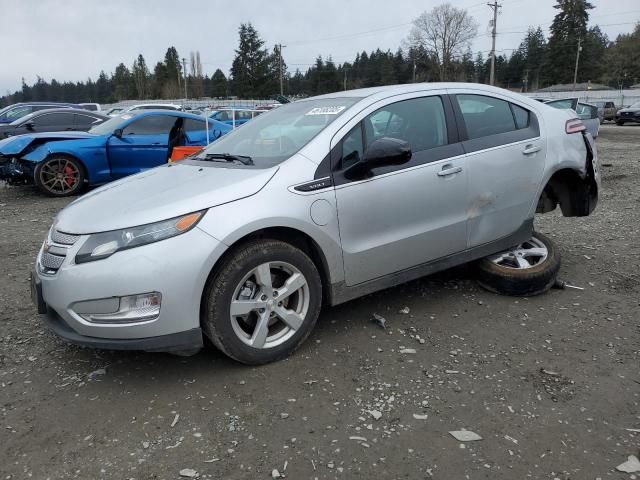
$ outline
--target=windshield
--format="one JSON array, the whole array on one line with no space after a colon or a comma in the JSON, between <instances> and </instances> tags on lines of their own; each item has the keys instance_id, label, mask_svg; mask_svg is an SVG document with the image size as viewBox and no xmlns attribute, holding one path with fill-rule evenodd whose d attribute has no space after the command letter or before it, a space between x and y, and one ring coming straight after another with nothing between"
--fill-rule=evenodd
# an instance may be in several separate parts
<instances>
[{"instance_id":1,"label":"windshield","mask_svg":"<svg viewBox=\"0 0 640 480\"><path fill-rule=\"evenodd\" d=\"M99 135L104 135L112 133L116 129L125 121L133 117L133 115L129 114L125 114L113 117L103 123L95 126L89 130L89 133Z\"/></svg>"},{"instance_id":2,"label":"windshield","mask_svg":"<svg viewBox=\"0 0 640 480\"><path fill-rule=\"evenodd\" d=\"M229 154L235 156L243 156L251 158L255 167L260 168L268 168L276 165L290 157L303 147L320 132L339 117L344 111L357 102L359 98L347 98L341 97L300 101L288 104L261 115L213 143L200 154L196 155L194 159L205 159L208 154Z\"/></svg>"}]
</instances>

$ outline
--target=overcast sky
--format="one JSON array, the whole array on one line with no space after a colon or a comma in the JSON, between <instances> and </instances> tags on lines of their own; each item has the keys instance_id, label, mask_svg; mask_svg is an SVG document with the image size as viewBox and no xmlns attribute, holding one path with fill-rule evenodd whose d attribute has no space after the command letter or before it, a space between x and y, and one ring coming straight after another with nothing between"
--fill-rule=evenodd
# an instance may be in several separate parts
<instances>
[{"instance_id":1,"label":"overcast sky","mask_svg":"<svg viewBox=\"0 0 640 480\"><path fill-rule=\"evenodd\" d=\"M204 72L211 75L218 67L228 74L237 44L237 28L241 22L252 22L270 49L277 43L285 43L284 56L290 71L307 69L318 55L331 56L337 63L352 61L358 51L378 48L396 50L407 35L412 20L421 13L443 2L439 0L243 0L236 1L192 0L0 0L0 41L3 65L0 69L0 94L20 88L21 76L30 84L36 80L36 75L60 81L96 78L101 69L110 74L118 63L123 62L130 67L138 54L142 52L151 70L171 44L176 47L180 55L188 58L191 50L200 50ZM555 0L500 0L503 6L498 21L497 50L508 53L519 44L527 27L540 25L546 33L556 11L553 7ZM634 21L640 21L640 0L590 0L597 7L591 11L590 24L599 23L612 40L620 33L632 31ZM483 51L485 56L491 47L489 23L492 10L480 0L454 0L455 7L466 8L481 26L471 48L474 52Z\"/></svg>"}]
</instances>

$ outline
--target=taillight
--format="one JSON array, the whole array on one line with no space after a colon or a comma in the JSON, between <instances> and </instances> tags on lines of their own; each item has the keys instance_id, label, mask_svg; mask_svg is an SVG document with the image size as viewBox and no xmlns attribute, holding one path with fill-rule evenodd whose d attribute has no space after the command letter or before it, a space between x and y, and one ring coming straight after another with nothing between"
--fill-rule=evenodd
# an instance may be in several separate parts
<instances>
[{"instance_id":1,"label":"taillight","mask_svg":"<svg viewBox=\"0 0 640 480\"><path fill-rule=\"evenodd\" d=\"M565 129L566 133L569 134L582 132L586 130L586 128L582 121L579 119L571 119L566 122Z\"/></svg>"}]
</instances>

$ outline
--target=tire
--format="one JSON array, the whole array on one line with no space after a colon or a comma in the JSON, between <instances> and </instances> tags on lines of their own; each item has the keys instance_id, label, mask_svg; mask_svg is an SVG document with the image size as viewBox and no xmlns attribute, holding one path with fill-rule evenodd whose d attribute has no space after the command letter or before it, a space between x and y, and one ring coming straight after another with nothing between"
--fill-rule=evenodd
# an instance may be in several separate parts
<instances>
[{"instance_id":1,"label":"tire","mask_svg":"<svg viewBox=\"0 0 640 480\"><path fill-rule=\"evenodd\" d=\"M478 276L478 282L484 288L495 293L516 296L533 296L543 293L551 288L555 283L561 262L559 251L553 241L541 233L534 232L530 240L521 244L514 248L485 258L477 262ZM531 265L526 267L525 263Z\"/></svg>"},{"instance_id":2,"label":"tire","mask_svg":"<svg viewBox=\"0 0 640 480\"><path fill-rule=\"evenodd\" d=\"M36 185L41 191L50 196L57 197L64 197L78 194L84 188L86 176L84 168L80 161L73 157L69 156L54 155L37 164L34 173L34 181Z\"/></svg>"},{"instance_id":3,"label":"tire","mask_svg":"<svg viewBox=\"0 0 640 480\"><path fill-rule=\"evenodd\" d=\"M202 318L202 326L205 333L215 346L228 356L242 363L256 365L272 362L288 356L306 340L316 324L322 304L322 282L315 264L303 251L287 243L276 240L265 239L248 243L234 250L214 273L208 282L204 292ZM292 282L291 292L285 289L284 281Z\"/></svg>"},{"instance_id":4,"label":"tire","mask_svg":"<svg viewBox=\"0 0 640 480\"><path fill-rule=\"evenodd\" d=\"M625 122L620 120L617 120L616 123L619 126L623 126Z\"/></svg>"}]
</instances>

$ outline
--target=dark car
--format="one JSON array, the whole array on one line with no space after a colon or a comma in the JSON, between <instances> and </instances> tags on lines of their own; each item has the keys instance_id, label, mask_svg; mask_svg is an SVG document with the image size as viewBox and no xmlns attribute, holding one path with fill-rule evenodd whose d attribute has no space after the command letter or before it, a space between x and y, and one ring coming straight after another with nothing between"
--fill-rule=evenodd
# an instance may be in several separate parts
<instances>
[{"instance_id":1,"label":"dark car","mask_svg":"<svg viewBox=\"0 0 640 480\"><path fill-rule=\"evenodd\" d=\"M17 120L9 124L0 125L0 139L22 134L44 132L75 131L87 131L94 126L99 124L111 118L98 112L93 112L82 109L63 108L53 109L41 110L24 116Z\"/></svg>"},{"instance_id":2,"label":"dark car","mask_svg":"<svg viewBox=\"0 0 640 480\"><path fill-rule=\"evenodd\" d=\"M640 102L636 102L630 106L625 108L620 109L616 114L616 123L619 125L623 125L626 123L640 123Z\"/></svg>"},{"instance_id":3,"label":"dark car","mask_svg":"<svg viewBox=\"0 0 640 480\"><path fill-rule=\"evenodd\" d=\"M56 108L80 108L79 105L69 103L49 102L25 102L23 103L18 103L10 105L0 110L0 124L8 124L30 113L41 110Z\"/></svg>"}]
</instances>

